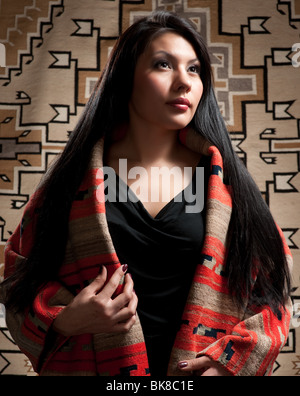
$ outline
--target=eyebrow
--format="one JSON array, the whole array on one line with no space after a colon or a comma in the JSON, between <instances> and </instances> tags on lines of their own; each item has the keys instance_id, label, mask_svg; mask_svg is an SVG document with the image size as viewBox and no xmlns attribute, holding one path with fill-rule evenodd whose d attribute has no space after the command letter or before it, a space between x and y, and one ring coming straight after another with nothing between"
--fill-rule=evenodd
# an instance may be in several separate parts
<instances>
[{"instance_id":1,"label":"eyebrow","mask_svg":"<svg viewBox=\"0 0 300 396\"><path fill-rule=\"evenodd\" d=\"M159 55L161 54L174 60L177 60L177 57L171 54L166 51L162 50L158 51L157 51L152 55L154 56ZM190 63L199 62L200 64L200 60L198 58L195 58L190 60L187 62Z\"/></svg>"}]
</instances>

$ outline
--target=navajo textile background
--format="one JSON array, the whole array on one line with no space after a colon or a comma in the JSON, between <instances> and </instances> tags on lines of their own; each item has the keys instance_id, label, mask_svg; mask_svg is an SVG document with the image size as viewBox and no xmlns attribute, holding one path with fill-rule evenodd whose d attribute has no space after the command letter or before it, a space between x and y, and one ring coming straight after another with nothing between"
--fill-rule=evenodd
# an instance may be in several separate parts
<instances>
[{"instance_id":1,"label":"navajo textile background","mask_svg":"<svg viewBox=\"0 0 300 396\"><path fill-rule=\"evenodd\" d=\"M121 32L137 19L157 9L171 10L191 19L208 43L214 69L217 98L230 132L235 149L254 177L276 220L283 230L294 257L294 316L288 341L276 362L274 376L300 376L300 294L300 66L300 0L292 0L84 0L0 0L0 278L3 273L4 245L20 220L26 203L48 165L64 146L103 68L110 50ZM0 307L0 375L35 375L27 358L18 350L5 326L4 308Z\"/></svg>"}]
</instances>

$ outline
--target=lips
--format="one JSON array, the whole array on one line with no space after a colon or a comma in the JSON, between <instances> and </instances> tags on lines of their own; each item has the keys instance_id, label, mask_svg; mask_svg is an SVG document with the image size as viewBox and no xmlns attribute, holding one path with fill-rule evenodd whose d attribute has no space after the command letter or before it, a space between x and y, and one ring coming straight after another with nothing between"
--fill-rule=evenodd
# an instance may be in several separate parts
<instances>
[{"instance_id":1,"label":"lips","mask_svg":"<svg viewBox=\"0 0 300 396\"><path fill-rule=\"evenodd\" d=\"M167 102L167 104L172 106L180 110L182 110L186 111L191 105L191 104L188 99L184 98L178 98L172 101Z\"/></svg>"}]
</instances>

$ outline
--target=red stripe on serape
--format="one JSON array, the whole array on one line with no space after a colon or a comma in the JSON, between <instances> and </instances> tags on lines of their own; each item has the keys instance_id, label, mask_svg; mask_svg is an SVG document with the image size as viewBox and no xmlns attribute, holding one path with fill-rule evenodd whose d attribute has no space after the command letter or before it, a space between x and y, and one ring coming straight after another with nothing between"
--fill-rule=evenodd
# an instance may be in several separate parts
<instances>
[{"instance_id":1,"label":"red stripe on serape","mask_svg":"<svg viewBox=\"0 0 300 396\"><path fill-rule=\"evenodd\" d=\"M215 175L211 175L211 183L212 183L209 187L209 192L208 199L213 199L231 208L232 208L232 198L230 192L230 188L226 189L228 188L223 184L221 179L217 176Z\"/></svg>"},{"instance_id":2,"label":"red stripe on serape","mask_svg":"<svg viewBox=\"0 0 300 396\"><path fill-rule=\"evenodd\" d=\"M43 370L51 370L65 374L77 372L85 372L90 375L94 374L108 376L120 375L143 376L148 375L148 361L144 342L137 344L95 353L95 351L88 349L92 343L90 334L86 334L69 339L67 344L59 351L54 354L45 366Z\"/></svg>"},{"instance_id":3,"label":"red stripe on serape","mask_svg":"<svg viewBox=\"0 0 300 396\"><path fill-rule=\"evenodd\" d=\"M76 359L71 358L70 354L65 354L68 356L68 360L64 361L65 360L59 360L59 356L50 360L46 367L45 366L40 374L43 375L43 371L50 371L54 373L56 372L62 375L76 375L77 372L81 376L86 375L90 375L94 376L98 375L95 368L95 362L94 357L92 352L86 354L76 354Z\"/></svg>"},{"instance_id":4,"label":"red stripe on serape","mask_svg":"<svg viewBox=\"0 0 300 396\"><path fill-rule=\"evenodd\" d=\"M70 221L87 217L95 215L97 213L105 213L105 204L102 202L98 201L96 197L94 196L88 198L81 201L74 201L70 214L70 218L69 216ZM94 192L93 195L96 195L96 192Z\"/></svg>"},{"instance_id":5,"label":"red stripe on serape","mask_svg":"<svg viewBox=\"0 0 300 396\"><path fill-rule=\"evenodd\" d=\"M231 335L227 337L224 337L218 342L211 344L209 348L206 349L206 354L215 360L223 362L224 366L230 366L230 372L237 373L244 367L256 345L257 341L257 335L253 332L245 334L245 338L242 338L238 335Z\"/></svg>"},{"instance_id":6,"label":"red stripe on serape","mask_svg":"<svg viewBox=\"0 0 300 396\"><path fill-rule=\"evenodd\" d=\"M224 264L224 260L226 256L227 253L226 248L222 242L217 238L209 235L206 235L202 250L202 254L203 254L214 257L216 259L216 263L219 264Z\"/></svg>"},{"instance_id":7,"label":"red stripe on serape","mask_svg":"<svg viewBox=\"0 0 300 396\"><path fill-rule=\"evenodd\" d=\"M83 191L87 190L91 187L99 186L103 181L104 179L104 174L102 169L97 167L98 168L92 168L88 169L82 182L80 186L79 191Z\"/></svg>"},{"instance_id":8,"label":"red stripe on serape","mask_svg":"<svg viewBox=\"0 0 300 396\"><path fill-rule=\"evenodd\" d=\"M220 275L218 275L213 271L208 268L204 267L203 267L199 270L200 271L195 273L193 281L199 284L204 284L210 287L211 289L224 294L229 294L228 287L224 282L224 277Z\"/></svg>"},{"instance_id":9,"label":"red stripe on serape","mask_svg":"<svg viewBox=\"0 0 300 396\"><path fill-rule=\"evenodd\" d=\"M42 369L48 371L52 370L60 373L61 374L66 374L80 372L85 372L89 375L96 375L97 371L95 361L95 352L91 349L92 341L92 334L84 334L74 337L70 337L63 347L52 355L48 360Z\"/></svg>"},{"instance_id":10,"label":"red stripe on serape","mask_svg":"<svg viewBox=\"0 0 300 396\"><path fill-rule=\"evenodd\" d=\"M180 349L192 351L197 353L211 344L216 341L231 333L233 327L241 320L235 316L222 314L203 307L191 304L187 304L182 319L183 323L175 341L175 347Z\"/></svg>"},{"instance_id":11,"label":"red stripe on serape","mask_svg":"<svg viewBox=\"0 0 300 396\"><path fill-rule=\"evenodd\" d=\"M39 345L43 346L44 344L45 333L42 332L32 320L32 317L28 315L25 319L22 325L22 334L35 343Z\"/></svg>"},{"instance_id":12,"label":"red stripe on serape","mask_svg":"<svg viewBox=\"0 0 300 396\"><path fill-rule=\"evenodd\" d=\"M62 267L60 273L60 278L64 281L65 285L70 286L76 285L80 286L78 292L83 288L87 286L87 281L93 281L99 274L100 269L102 265L106 267L107 273L107 280L105 284L108 282L114 273L121 265L117 256L116 253L106 254L87 257L76 261L76 268L74 265L75 263L72 263L72 265ZM114 298L121 293L123 289L123 285L121 283L117 288L113 296ZM84 284L82 281L84 278L86 281Z\"/></svg>"},{"instance_id":13,"label":"red stripe on serape","mask_svg":"<svg viewBox=\"0 0 300 396\"><path fill-rule=\"evenodd\" d=\"M53 306L49 305L49 300L57 293L61 286L57 283L53 282L49 282L48 287L38 294L33 303L32 310L28 311L28 313L25 318L22 331L30 338L35 342L40 343L44 341L45 329L49 327L52 323L54 319L57 315L62 309L62 307ZM30 312L35 312L31 316Z\"/></svg>"},{"instance_id":14,"label":"red stripe on serape","mask_svg":"<svg viewBox=\"0 0 300 396\"><path fill-rule=\"evenodd\" d=\"M216 146L210 146L208 150L208 151L211 156L211 165L217 165L221 167L223 170L223 159L219 151Z\"/></svg>"},{"instance_id":15,"label":"red stripe on serape","mask_svg":"<svg viewBox=\"0 0 300 396\"><path fill-rule=\"evenodd\" d=\"M70 215L70 220L81 219L79 218L95 215L95 213L105 213L105 204L104 181L104 177L103 172L101 168L94 168L90 169L85 178L79 189L79 193L86 194L86 196L73 202L72 209Z\"/></svg>"},{"instance_id":16,"label":"red stripe on serape","mask_svg":"<svg viewBox=\"0 0 300 396\"><path fill-rule=\"evenodd\" d=\"M33 303L32 309L27 309L24 321L22 325L22 334L26 337L33 343L42 347L44 347L46 334L49 328L52 324L53 320L56 316L62 309L62 307L49 306L49 301L57 292L60 288L59 284L54 282L50 282L48 288L38 294ZM38 361L39 357L38 347L37 350L37 356L33 356L29 351L24 351L21 344L20 349L27 355L31 361L33 365L35 370L37 370Z\"/></svg>"},{"instance_id":17,"label":"red stripe on serape","mask_svg":"<svg viewBox=\"0 0 300 396\"><path fill-rule=\"evenodd\" d=\"M97 213L105 213L105 203L104 184L104 180L103 171L99 168L93 168L88 171L84 180L79 189L79 193L83 194L82 198L73 201L72 207L70 215L70 220L81 219L81 218L95 215Z\"/></svg>"},{"instance_id":18,"label":"red stripe on serape","mask_svg":"<svg viewBox=\"0 0 300 396\"><path fill-rule=\"evenodd\" d=\"M278 355L278 350L281 350L284 345L285 345L288 335L287 329L289 328L290 314L282 309L281 307L278 313L278 316L273 314L269 306L265 306L262 312L263 321L265 336L269 337L270 343L270 347L269 352L266 356L261 365L257 373L258 376L263 375L269 366L274 363Z\"/></svg>"},{"instance_id":19,"label":"red stripe on serape","mask_svg":"<svg viewBox=\"0 0 300 396\"><path fill-rule=\"evenodd\" d=\"M83 277L83 279L93 279L98 275L101 265L106 266L109 272L113 271L113 268L116 269L120 263L116 253L110 253L106 254L100 254L82 258L68 264L65 264L60 268L59 277L63 279L68 285L74 283L68 279L70 278L76 274L81 274ZM112 269L109 267L113 267Z\"/></svg>"},{"instance_id":20,"label":"red stripe on serape","mask_svg":"<svg viewBox=\"0 0 300 396\"><path fill-rule=\"evenodd\" d=\"M252 362L252 371L257 370L251 374L257 376L262 376L267 373L271 374L270 369L278 356L278 352L282 348L286 341L289 320L287 315L285 322L281 322L280 314L278 319L272 312L269 307L261 307L257 314L261 316L261 327L259 330L256 324L252 330L251 325L252 320L238 323L232 330L231 334L222 338L217 342L210 345L204 352L216 361L221 361L234 375L242 371L247 362ZM263 354L259 353L263 349Z\"/></svg>"},{"instance_id":21,"label":"red stripe on serape","mask_svg":"<svg viewBox=\"0 0 300 396\"><path fill-rule=\"evenodd\" d=\"M39 318L42 319L46 326L50 326L55 318L62 308L55 306L51 306L48 301L60 290L61 286L58 282L49 282L44 290L38 294L33 303L33 308Z\"/></svg>"},{"instance_id":22,"label":"red stripe on serape","mask_svg":"<svg viewBox=\"0 0 300 396\"><path fill-rule=\"evenodd\" d=\"M134 376L142 376L149 375L149 367L145 344L146 343L139 343L134 345L126 346L96 353L98 373L105 375L113 376L118 374Z\"/></svg>"}]
</instances>

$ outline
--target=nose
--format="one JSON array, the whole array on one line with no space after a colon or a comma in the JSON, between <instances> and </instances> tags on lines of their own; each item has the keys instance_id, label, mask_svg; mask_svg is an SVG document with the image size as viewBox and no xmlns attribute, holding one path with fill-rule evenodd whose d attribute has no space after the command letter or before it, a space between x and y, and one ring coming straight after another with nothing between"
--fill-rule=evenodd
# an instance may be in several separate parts
<instances>
[{"instance_id":1,"label":"nose","mask_svg":"<svg viewBox=\"0 0 300 396\"><path fill-rule=\"evenodd\" d=\"M186 93L190 92L192 87L192 83L189 75L187 71L185 69L183 70L178 70L175 76L174 83L174 90L177 92L181 92Z\"/></svg>"}]
</instances>

